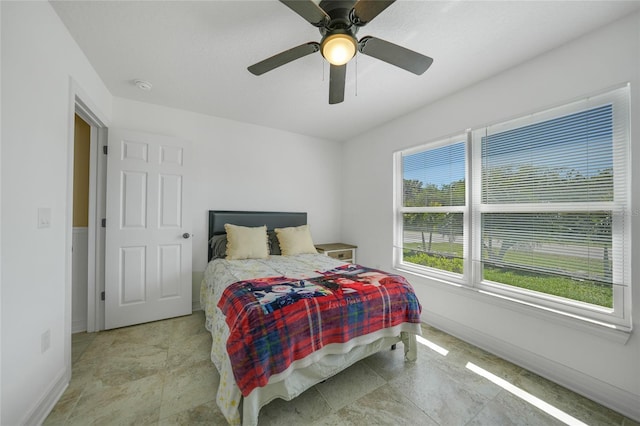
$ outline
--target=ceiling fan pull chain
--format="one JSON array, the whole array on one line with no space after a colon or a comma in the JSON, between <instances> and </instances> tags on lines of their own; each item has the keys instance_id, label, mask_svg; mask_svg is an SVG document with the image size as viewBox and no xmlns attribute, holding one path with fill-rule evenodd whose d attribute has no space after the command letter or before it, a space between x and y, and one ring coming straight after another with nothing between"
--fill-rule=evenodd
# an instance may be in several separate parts
<instances>
[{"instance_id":1,"label":"ceiling fan pull chain","mask_svg":"<svg viewBox=\"0 0 640 426\"><path fill-rule=\"evenodd\" d=\"M322 80L324 83L325 79L325 62L323 57L321 56L322 70Z\"/></svg>"},{"instance_id":2,"label":"ceiling fan pull chain","mask_svg":"<svg viewBox=\"0 0 640 426\"><path fill-rule=\"evenodd\" d=\"M356 54L355 61L355 95L357 98L358 94L358 57Z\"/></svg>"}]
</instances>

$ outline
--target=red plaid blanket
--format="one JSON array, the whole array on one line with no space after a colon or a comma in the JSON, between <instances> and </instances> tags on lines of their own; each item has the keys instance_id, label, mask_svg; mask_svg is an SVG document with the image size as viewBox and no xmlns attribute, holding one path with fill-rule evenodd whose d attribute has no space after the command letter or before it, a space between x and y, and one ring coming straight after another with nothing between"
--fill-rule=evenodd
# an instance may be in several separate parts
<instances>
[{"instance_id":1,"label":"red plaid blanket","mask_svg":"<svg viewBox=\"0 0 640 426\"><path fill-rule=\"evenodd\" d=\"M238 282L226 287L218 304L225 316L230 332L227 347L235 379L243 395L247 396L254 388L266 385L270 376L286 370L293 361L301 359L331 343L344 343L353 338L404 323L419 323L421 308L413 289L404 277L356 265L345 265L326 272L319 272L320 276L308 279L295 279L284 277L272 277Z\"/></svg>"}]
</instances>

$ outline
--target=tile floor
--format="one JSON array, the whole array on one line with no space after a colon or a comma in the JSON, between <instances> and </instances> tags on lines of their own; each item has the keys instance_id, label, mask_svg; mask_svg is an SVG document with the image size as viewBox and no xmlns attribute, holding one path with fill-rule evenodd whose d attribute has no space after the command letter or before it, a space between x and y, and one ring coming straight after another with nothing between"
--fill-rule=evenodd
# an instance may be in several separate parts
<instances>
[{"instance_id":1,"label":"tile floor","mask_svg":"<svg viewBox=\"0 0 640 426\"><path fill-rule=\"evenodd\" d=\"M553 415L590 425L640 426L635 422L542 378L428 326L423 326L424 338L437 345L432 348L419 344L418 363L404 363L401 343L396 351L387 351L371 356L289 402L277 400L262 408L258 425L492 425L564 425ZM219 376L209 358L211 336L204 328L204 314L200 311L188 316L98 333L73 334L73 370L70 385L46 420L44 425L225 425L226 421L217 408L214 397ZM524 391L551 411L551 415L513 394ZM478 374L490 372L492 380ZM503 384L511 390L506 390L493 382Z\"/></svg>"}]
</instances>

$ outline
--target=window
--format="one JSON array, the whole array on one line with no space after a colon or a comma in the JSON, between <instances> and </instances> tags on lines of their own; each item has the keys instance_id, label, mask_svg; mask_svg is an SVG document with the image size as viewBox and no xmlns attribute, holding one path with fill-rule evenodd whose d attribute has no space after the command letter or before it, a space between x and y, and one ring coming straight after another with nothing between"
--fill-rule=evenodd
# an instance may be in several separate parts
<instances>
[{"instance_id":1,"label":"window","mask_svg":"<svg viewBox=\"0 0 640 426\"><path fill-rule=\"evenodd\" d=\"M629 89L625 87L608 93L525 117L471 131L461 136L396 154L396 187L402 195L396 202L396 240L395 263L398 267L516 300L593 320L625 327L630 326L630 270L628 162L629 142Z\"/></svg>"},{"instance_id":2,"label":"window","mask_svg":"<svg viewBox=\"0 0 640 426\"><path fill-rule=\"evenodd\" d=\"M414 264L458 274L463 274L464 244L464 232L463 221L466 210L465 168L466 144L466 134L447 141L443 144L429 149L401 154L403 175L402 180L402 205L400 209L402 216L403 249L402 254L403 261Z\"/></svg>"}]
</instances>

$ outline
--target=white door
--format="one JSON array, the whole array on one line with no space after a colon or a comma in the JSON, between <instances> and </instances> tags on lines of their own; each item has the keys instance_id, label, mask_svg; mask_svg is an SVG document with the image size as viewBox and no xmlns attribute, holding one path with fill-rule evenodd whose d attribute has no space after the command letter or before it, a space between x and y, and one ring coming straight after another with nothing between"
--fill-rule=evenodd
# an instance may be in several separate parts
<instances>
[{"instance_id":1,"label":"white door","mask_svg":"<svg viewBox=\"0 0 640 426\"><path fill-rule=\"evenodd\" d=\"M107 161L107 174L105 280L105 327L108 329L189 314L192 310L192 245L190 215L187 209L187 177L186 168L188 161L186 143L175 138L110 128Z\"/></svg>"}]
</instances>

